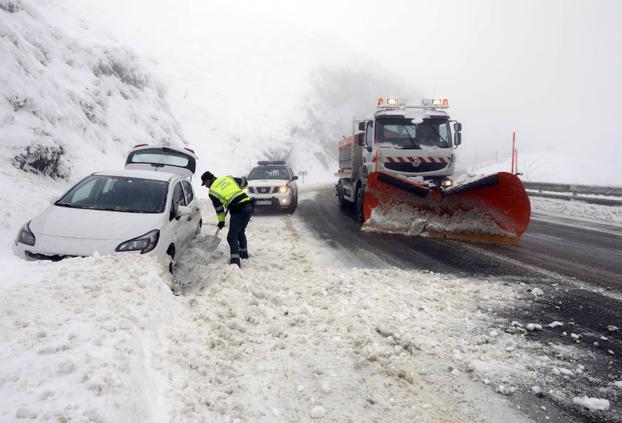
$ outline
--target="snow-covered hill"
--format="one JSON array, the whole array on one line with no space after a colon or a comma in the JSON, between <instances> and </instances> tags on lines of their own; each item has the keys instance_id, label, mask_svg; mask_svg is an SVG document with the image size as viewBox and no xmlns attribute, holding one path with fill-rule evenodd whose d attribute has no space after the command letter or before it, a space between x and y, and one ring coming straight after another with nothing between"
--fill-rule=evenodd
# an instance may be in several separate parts
<instances>
[{"instance_id":1,"label":"snow-covered hill","mask_svg":"<svg viewBox=\"0 0 622 423\"><path fill-rule=\"evenodd\" d=\"M133 145L143 142L154 142L178 145L184 143L180 128L170 112L164 96L164 88L147 73L135 53L112 41L97 35L97 42L93 42L89 26L77 19L57 1L42 2L18 0L1 0L0 5L0 65L2 76L0 80L0 162L3 169L10 162L14 167L56 178L76 178L102 167L119 167L125 153Z\"/></svg>"}]
</instances>

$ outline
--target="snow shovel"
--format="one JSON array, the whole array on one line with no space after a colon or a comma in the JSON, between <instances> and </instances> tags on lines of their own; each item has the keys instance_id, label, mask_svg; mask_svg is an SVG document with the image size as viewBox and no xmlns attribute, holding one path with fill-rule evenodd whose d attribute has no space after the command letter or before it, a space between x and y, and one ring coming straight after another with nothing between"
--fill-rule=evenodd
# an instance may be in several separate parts
<instances>
[{"instance_id":1,"label":"snow shovel","mask_svg":"<svg viewBox=\"0 0 622 423\"><path fill-rule=\"evenodd\" d=\"M217 228L213 236L213 238L208 246L209 250L215 250L220 243L219 233L221 230L221 228Z\"/></svg>"},{"instance_id":2,"label":"snow shovel","mask_svg":"<svg viewBox=\"0 0 622 423\"><path fill-rule=\"evenodd\" d=\"M221 240L220 240L219 236L218 236L221 230L221 228L217 228L213 236L213 238L208 246L209 250L215 250L220 243ZM227 215L229 210L228 209L225 213L225 219Z\"/></svg>"}]
</instances>

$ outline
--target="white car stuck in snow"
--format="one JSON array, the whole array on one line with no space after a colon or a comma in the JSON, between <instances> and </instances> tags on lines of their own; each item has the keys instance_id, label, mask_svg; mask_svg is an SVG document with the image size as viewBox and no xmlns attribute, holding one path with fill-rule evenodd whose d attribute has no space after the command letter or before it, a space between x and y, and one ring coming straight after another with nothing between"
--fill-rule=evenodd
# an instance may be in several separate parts
<instances>
[{"instance_id":1,"label":"white car stuck in snow","mask_svg":"<svg viewBox=\"0 0 622 423\"><path fill-rule=\"evenodd\" d=\"M67 257L133 253L156 255L166 258L171 269L178 255L201 228L202 222L198 203L189 180L196 168L197 157L191 150L141 145L136 147L127 155L126 170L107 172L97 172L86 177L40 214L22 227L15 241L16 254L29 259L60 260Z\"/></svg>"}]
</instances>

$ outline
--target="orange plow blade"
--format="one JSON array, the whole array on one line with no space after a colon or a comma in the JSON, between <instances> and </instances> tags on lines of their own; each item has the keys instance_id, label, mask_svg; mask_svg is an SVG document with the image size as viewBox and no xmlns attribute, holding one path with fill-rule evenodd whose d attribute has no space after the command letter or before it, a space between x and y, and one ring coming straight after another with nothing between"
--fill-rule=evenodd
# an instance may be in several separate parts
<instances>
[{"instance_id":1,"label":"orange plow blade","mask_svg":"<svg viewBox=\"0 0 622 423\"><path fill-rule=\"evenodd\" d=\"M490 242L517 243L529 224L530 214L530 203L526 192L519 178L512 174L503 172L478 178L446 190L428 187L409 180L381 172L374 172L369 174L364 200L364 228L373 231L402 233L435 237L442 237Z\"/></svg>"}]
</instances>

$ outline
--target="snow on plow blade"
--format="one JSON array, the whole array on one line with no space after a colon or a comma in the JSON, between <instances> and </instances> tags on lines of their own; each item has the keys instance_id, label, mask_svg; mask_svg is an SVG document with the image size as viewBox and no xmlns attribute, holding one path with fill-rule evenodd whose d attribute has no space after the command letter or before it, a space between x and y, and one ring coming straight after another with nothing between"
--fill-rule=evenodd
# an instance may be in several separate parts
<instances>
[{"instance_id":1,"label":"snow on plow blade","mask_svg":"<svg viewBox=\"0 0 622 423\"><path fill-rule=\"evenodd\" d=\"M415 234L427 236L507 243L517 243L528 225L530 217L530 203L526 192L519 178L512 174L503 172L478 178L444 191L440 189L432 189L409 180L381 172L374 172L369 174L364 200L364 228L373 231Z\"/></svg>"}]
</instances>

